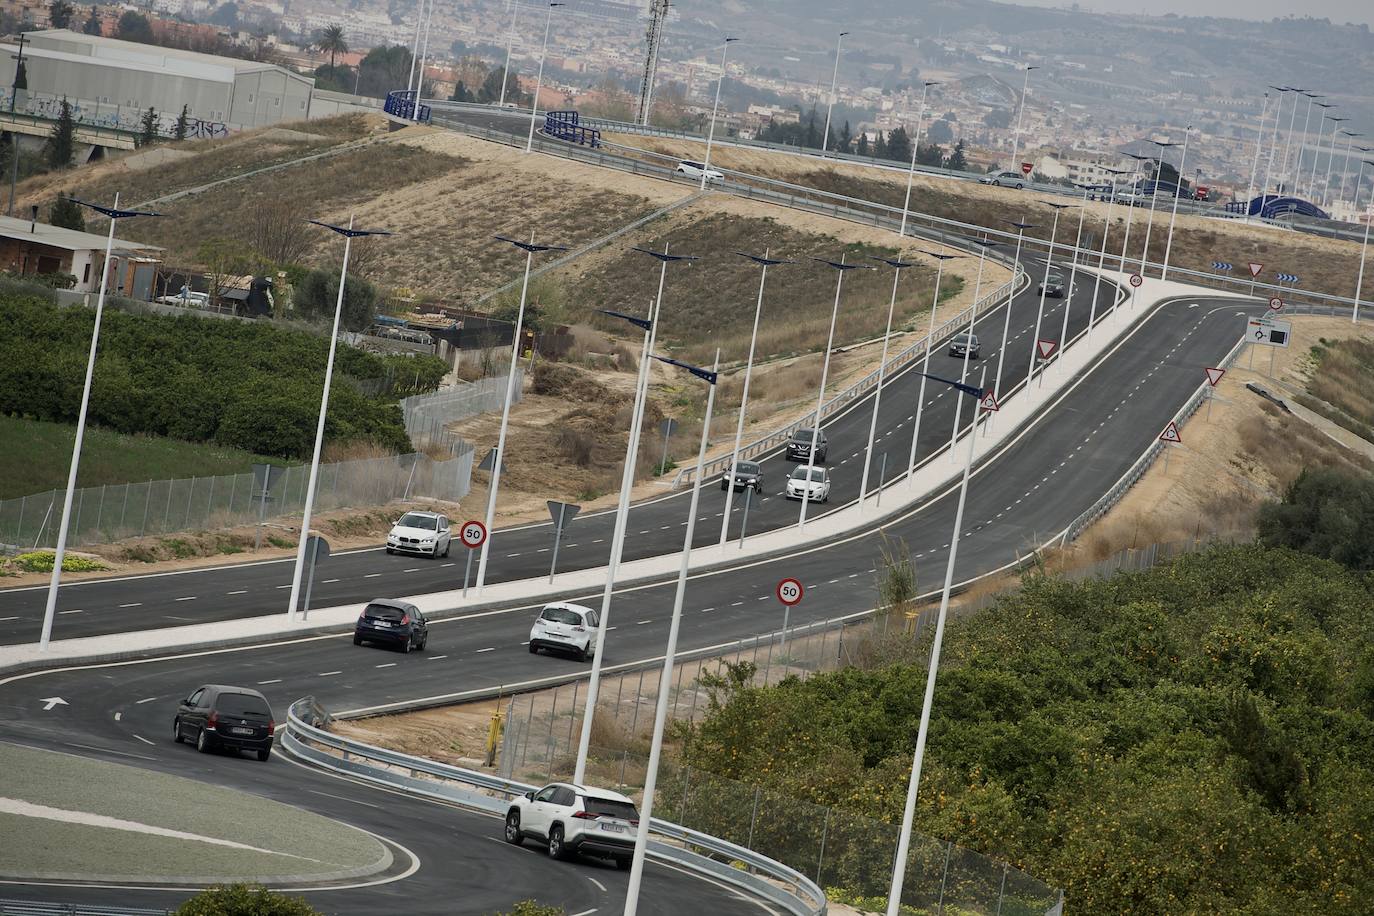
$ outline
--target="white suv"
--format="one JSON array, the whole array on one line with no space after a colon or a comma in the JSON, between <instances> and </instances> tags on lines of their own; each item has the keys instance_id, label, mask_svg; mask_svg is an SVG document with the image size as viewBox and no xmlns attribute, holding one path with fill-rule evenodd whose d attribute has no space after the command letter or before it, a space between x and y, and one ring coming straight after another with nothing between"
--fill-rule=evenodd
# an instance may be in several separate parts
<instances>
[{"instance_id":1,"label":"white suv","mask_svg":"<svg viewBox=\"0 0 1374 916\"><path fill-rule=\"evenodd\" d=\"M590 608L570 603L550 603L542 609L530 632L528 646L530 654L537 653L541 648L561 650L574 653L581 661L588 661L595 652L596 629L599 623L598 613Z\"/></svg>"},{"instance_id":2,"label":"white suv","mask_svg":"<svg viewBox=\"0 0 1374 916\"><path fill-rule=\"evenodd\" d=\"M724 177L723 173L717 170L708 168L704 163L690 160L682 160L676 167L676 172L692 178L701 178L704 173L708 181L722 181Z\"/></svg>"},{"instance_id":3,"label":"white suv","mask_svg":"<svg viewBox=\"0 0 1374 916\"><path fill-rule=\"evenodd\" d=\"M505 819L504 839L518 846L528 837L546 843L549 856L555 859L566 859L578 853L612 859L618 868L627 869L631 862L639 819L639 814L632 800L612 791L566 783L553 783L512 800Z\"/></svg>"},{"instance_id":4,"label":"white suv","mask_svg":"<svg viewBox=\"0 0 1374 916\"><path fill-rule=\"evenodd\" d=\"M444 516L433 512L421 511L412 511L404 514L396 523L388 534L386 542L386 553L391 554L396 552L428 554L433 557L448 557L452 533L448 519Z\"/></svg>"}]
</instances>

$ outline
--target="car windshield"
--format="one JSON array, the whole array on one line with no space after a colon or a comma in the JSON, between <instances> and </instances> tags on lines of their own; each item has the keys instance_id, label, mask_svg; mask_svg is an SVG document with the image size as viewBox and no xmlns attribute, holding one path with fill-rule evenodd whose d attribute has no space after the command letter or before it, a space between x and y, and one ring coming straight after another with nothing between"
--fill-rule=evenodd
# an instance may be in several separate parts
<instances>
[{"instance_id":1,"label":"car windshield","mask_svg":"<svg viewBox=\"0 0 1374 916\"><path fill-rule=\"evenodd\" d=\"M407 513L398 521L398 526L405 527L428 530L437 530L437 518L416 513Z\"/></svg>"},{"instance_id":2,"label":"car windshield","mask_svg":"<svg viewBox=\"0 0 1374 916\"><path fill-rule=\"evenodd\" d=\"M814 428L798 429L793 435L793 439L796 441L810 442L813 438Z\"/></svg>"},{"instance_id":3,"label":"car windshield","mask_svg":"<svg viewBox=\"0 0 1374 916\"><path fill-rule=\"evenodd\" d=\"M243 717L251 715L267 717L271 716L270 709L264 700L258 697L239 693L224 693L219 696L215 703L216 710L223 715L231 717Z\"/></svg>"},{"instance_id":4,"label":"car windshield","mask_svg":"<svg viewBox=\"0 0 1374 916\"><path fill-rule=\"evenodd\" d=\"M576 612L562 608L549 607L544 609L540 618L546 621L569 625L581 625L583 621L581 616Z\"/></svg>"},{"instance_id":5,"label":"car windshield","mask_svg":"<svg viewBox=\"0 0 1374 916\"><path fill-rule=\"evenodd\" d=\"M397 621L401 620L405 613L402 609L386 605L370 604L365 608L364 615L369 618Z\"/></svg>"},{"instance_id":6,"label":"car windshield","mask_svg":"<svg viewBox=\"0 0 1374 916\"><path fill-rule=\"evenodd\" d=\"M1048 281L1051 283L1062 283L1063 279L1062 275L1058 273L1050 273L1048 276Z\"/></svg>"},{"instance_id":7,"label":"car windshield","mask_svg":"<svg viewBox=\"0 0 1374 916\"><path fill-rule=\"evenodd\" d=\"M614 817L631 821L638 821L639 815L634 805L624 801L587 797L585 801L585 809L587 813Z\"/></svg>"},{"instance_id":8,"label":"car windshield","mask_svg":"<svg viewBox=\"0 0 1374 916\"><path fill-rule=\"evenodd\" d=\"M740 461L737 466L737 473L743 475L757 475L760 471L760 467L757 463Z\"/></svg>"},{"instance_id":9,"label":"car windshield","mask_svg":"<svg viewBox=\"0 0 1374 916\"><path fill-rule=\"evenodd\" d=\"M806 480L808 469L810 472L811 480L818 482L825 480L825 470L821 468L796 467L791 474L791 478L795 480Z\"/></svg>"},{"instance_id":10,"label":"car windshield","mask_svg":"<svg viewBox=\"0 0 1374 916\"><path fill-rule=\"evenodd\" d=\"M953 338L953 342L957 344L965 344L971 341L976 341L976 337L966 333L962 333L957 335Z\"/></svg>"}]
</instances>

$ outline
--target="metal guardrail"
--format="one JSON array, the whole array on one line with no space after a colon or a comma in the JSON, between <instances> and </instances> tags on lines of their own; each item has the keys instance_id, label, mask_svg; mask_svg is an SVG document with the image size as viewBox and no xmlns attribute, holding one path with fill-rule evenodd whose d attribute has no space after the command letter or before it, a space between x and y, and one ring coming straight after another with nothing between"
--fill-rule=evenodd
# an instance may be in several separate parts
<instances>
[{"instance_id":1,"label":"metal guardrail","mask_svg":"<svg viewBox=\"0 0 1374 916\"><path fill-rule=\"evenodd\" d=\"M131 908L98 904L64 903L13 900L0 900L0 916L171 916L172 911L163 909Z\"/></svg>"},{"instance_id":2,"label":"metal guardrail","mask_svg":"<svg viewBox=\"0 0 1374 916\"><path fill-rule=\"evenodd\" d=\"M417 90L395 90L388 93L383 107L384 113L406 120L414 120L420 123L430 123L432 114L430 105L419 103L418 118L416 113L417 97Z\"/></svg>"},{"instance_id":3,"label":"metal guardrail","mask_svg":"<svg viewBox=\"0 0 1374 916\"><path fill-rule=\"evenodd\" d=\"M328 723L328 714L309 696L292 704L279 742L288 752L313 765L419 796L438 799L491 814L504 815L510 799L539 787L406 754L339 737L323 729L317 723ZM746 848L655 818L650 822L653 835L647 850L652 856L738 887L773 903L795 916L824 916L827 910L826 896L816 884L798 872Z\"/></svg>"},{"instance_id":4,"label":"metal guardrail","mask_svg":"<svg viewBox=\"0 0 1374 916\"><path fill-rule=\"evenodd\" d=\"M924 355L927 339L933 342L944 339L968 322L972 308L980 315L993 309L1007 294L1010 287L1027 275L1023 268L1020 273L994 290L974 305L964 309L890 359L883 374L884 382L891 381L897 373ZM740 460L747 460L781 446L798 430L814 426L816 413L812 411L785 427L740 447ZM822 422L865 395L876 387L880 371L875 370L838 394L822 406ZM732 453L721 456L702 465L703 474L723 473L733 460ZM679 470L671 485L675 489L691 481L697 468L693 465Z\"/></svg>"}]
</instances>

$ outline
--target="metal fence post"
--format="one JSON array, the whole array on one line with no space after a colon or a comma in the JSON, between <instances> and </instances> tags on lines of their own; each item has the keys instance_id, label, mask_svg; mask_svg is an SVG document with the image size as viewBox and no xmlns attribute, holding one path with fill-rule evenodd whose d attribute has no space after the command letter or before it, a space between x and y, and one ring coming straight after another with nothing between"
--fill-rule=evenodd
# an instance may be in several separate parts
<instances>
[{"instance_id":1,"label":"metal fence post","mask_svg":"<svg viewBox=\"0 0 1374 916\"><path fill-rule=\"evenodd\" d=\"M78 505L76 519L75 523L71 527L72 537L79 537L81 516L84 505L84 500L85 488L78 490Z\"/></svg>"},{"instance_id":2,"label":"metal fence post","mask_svg":"<svg viewBox=\"0 0 1374 916\"><path fill-rule=\"evenodd\" d=\"M168 480L168 492L167 503L164 518L164 523L162 529L165 533L169 528L170 512L172 501L175 480Z\"/></svg>"},{"instance_id":3,"label":"metal fence post","mask_svg":"<svg viewBox=\"0 0 1374 916\"><path fill-rule=\"evenodd\" d=\"M615 720L618 726L625 678L622 675L617 681L617 693L614 710L615 710Z\"/></svg>"},{"instance_id":4,"label":"metal fence post","mask_svg":"<svg viewBox=\"0 0 1374 916\"><path fill-rule=\"evenodd\" d=\"M191 509L193 501L195 485L198 478L193 475L188 493L186 513L183 528L189 527L190 523Z\"/></svg>"},{"instance_id":5,"label":"metal fence post","mask_svg":"<svg viewBox=\"0 0 1374 916\"><path fill-rule=\"evenodd\" d=\"M103 506L108 485L102 484L101 489L100 503L98 507L97 516L97 521L95 525L96 534L98 538L103 514Z\"/></svg>"},{"instance_id":6,"label":"metal fence post","mask_svg":"<svg viewBox=\"0 0 1374 916\"><path fill-rule=\"evenodd\" d=\"M638 716L643 695L643 689L644 671L642 668L640 672L639 682L636 694L635 705L631 726L631 737L636 733Z\"/></svg>"},{"instance_id":7,"label":"metal fence post","mask_svg":"<svg viewBox=\"0 0 1374 916\"><path fill-rule=\"evenodd\" d=\"M821 877L828 831L828 824L832 808L828 807L826 808L821 839L816 876L816 880L818 884L821 882Z\"/></svg>"},{"instance_id":8,"label":"metal fence post","mask_svg":"<svg viewBox=\"0 0 1374 916\"><path fill-rule=\"evenodd\" d=\"M1005 886L1008 870L1008 866L1004 864L1002 872L996 911L995 916L1000 916L1002 908L1002 904L1004 899Z\"/></svg>"},{"instance_id":9,"label":"metal fence post","mask_svg":"<svg viewBox=\"0 0 1374 916\"><path fill-rule=\"evenodd\" d=\"M553 731L554 719L556 715L557 704L560 687L556 686L549 715L549 727L546 742L550 749L550 757L553 741Z\"/></svg>"},{"instance_id":10,"label":"metal fence post","mask_svg":"<svg viewBox=\"0 0 1374 916\"><path fill-rule=\"evenodd\" d=\"M571 748L573 738L572 738L577 716L577 703L580 681L574 681L574 692L570 709L570 717L568 743ZM585 710L584 716L591 715L591 710Z\"/></svg>"},{"instance_id":11,"label":"metal fence post","mask_svg":"<svg viewBox=\"0 0 1374 916\"><path fill-rule=\"evenodd\" d=\"M756 785L750 823L748 838L745 845L748 848L752 849L759 803L761 791L761 787Z\"/></svg>"},{"instance_id":12,"label":"metal fence post","mask_svg":"<svg viewBox=\"0 0 1374 916\"><path fill-rule=\"evenodd\" d=\"M947 841L947 849L941 884L940 892L937 907L937 916L943 915L943 901L948 877L949 863L952 851L952 841Z\"/></svg>"},{"instance_id":13,"label":"metal fence post","mask_svg":"<svg viewBox=\"0 0 1374 916\"><path fill-rule=\"evenodd\" d=\"M683 783L684 783L682 804L678 815L679 821L683 826L687 826L687 819L688 793L690 781L690 772L691 768L689 764L684 770Z\"/></svg>"}]
</instances>

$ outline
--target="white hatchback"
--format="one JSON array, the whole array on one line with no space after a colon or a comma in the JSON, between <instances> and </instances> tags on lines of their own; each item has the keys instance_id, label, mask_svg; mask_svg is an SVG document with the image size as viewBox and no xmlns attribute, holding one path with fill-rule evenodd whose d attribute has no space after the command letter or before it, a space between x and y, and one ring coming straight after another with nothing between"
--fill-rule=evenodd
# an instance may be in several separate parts
<instances>
[{"instance_id":1,"label":"white hatchback","mask_svg":"<svg viewBox=\"0 0 1374 916\"><path fill-rule=\"evenodd\" d=\"M551 603L544 607L531 628L528 645L530 654L536 653L541 649L559 650L572 653L584 662L592 658L595 651L596 632L599 622L599 614L592 609L571 603Z\"/></svg>"}]
</instances>

